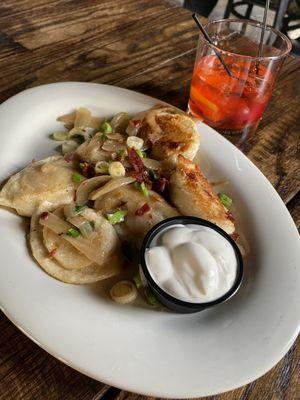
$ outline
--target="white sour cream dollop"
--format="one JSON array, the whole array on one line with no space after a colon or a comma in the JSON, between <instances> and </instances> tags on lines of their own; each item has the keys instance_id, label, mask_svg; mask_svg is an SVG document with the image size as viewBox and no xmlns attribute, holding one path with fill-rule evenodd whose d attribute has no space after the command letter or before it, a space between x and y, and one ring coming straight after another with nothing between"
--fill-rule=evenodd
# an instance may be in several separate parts
<instances>
[{"instance_id":1,"label":"white sour cream dollop","mask_svg":"<svg viewBox=\"0 0 300 400\"><path fill-rule=\"evenodd\" d=\"M145 257L147 267L154 281L166 292L176 298L187 302L200 303L209 302L218 299L223 295L233 286L237 272L237 262L234 250L230 243L220 234L211 228L198 225L175 225L161 232L153 241L150 248L146 250Z\"/></svg>"}]
</instances>

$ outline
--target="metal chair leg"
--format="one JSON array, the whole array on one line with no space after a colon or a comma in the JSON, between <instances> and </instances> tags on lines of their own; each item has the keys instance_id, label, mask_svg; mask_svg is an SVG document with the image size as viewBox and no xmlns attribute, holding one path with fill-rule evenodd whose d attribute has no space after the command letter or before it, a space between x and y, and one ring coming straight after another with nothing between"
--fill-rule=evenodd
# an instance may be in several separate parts
<instances>
[{"instance_id":1,"label":"metal chair leg","mask_svg":"<svg viewBox=\"0 0 300 400\"><path fill-rule=\"evenodd\" d=\"M280 2L277 10L275 16L274 22L273 26L280 31L283 25L283 19L284 17L288 6L289 0L280 0Z\"/></svg>"},{"instance_id":2,"label":"metal chair leg","mask_svg":"<svg viewBox=\"0 0 300 400\"><path fill-rule=\"evenodd\" d=\"M224 17L225 19L229 17L232 7L233 3L233 0L228 0L224 15Z\"/></svg>"},{"instance_id":3,"label":"metal chair leg","mask_svg":"<svg viewBox=\"0 0 300 400\"><path fill-rule=\"evenodd\" d=\"M249 3L247 7L247 10L245 15L245 19L249 19L251 15L253 7L253 6L254 5Z\"/></svg>"}]
</instances>

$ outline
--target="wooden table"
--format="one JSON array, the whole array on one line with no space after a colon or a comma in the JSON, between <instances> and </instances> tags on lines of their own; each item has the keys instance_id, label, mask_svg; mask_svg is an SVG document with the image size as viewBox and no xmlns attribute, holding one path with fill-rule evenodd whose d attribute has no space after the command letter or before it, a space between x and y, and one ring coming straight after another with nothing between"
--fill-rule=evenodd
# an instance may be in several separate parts
<instances>
[{"instance_id":1,"label":"wooden table","mask_svg":"<svg viewBox=\"0 0 300 400\"><path fill-rule=\"evenodd\" d=\"M189 13L162 0L112 0L108 1L90 0L2 0L0 7L0 102L24 89L45 83L61 81L88 81L118 85L160 98L184 109L187 103L191 75L197 42L197 31ZM113 388L82 375L53 358L23 335L4 315L0 313L0 400L33 399L114 400L143 398L137 395ZM299 127L300 123L300 60L290 57L281 72L273 97L252 145L247 154L275 186L299 227L300 223ZM297 400L300 395L300 373L299 366L300 340L283 359L267 374L251 384L231 392L212 397L216 400Z\"/></svg>"}]
</instances>

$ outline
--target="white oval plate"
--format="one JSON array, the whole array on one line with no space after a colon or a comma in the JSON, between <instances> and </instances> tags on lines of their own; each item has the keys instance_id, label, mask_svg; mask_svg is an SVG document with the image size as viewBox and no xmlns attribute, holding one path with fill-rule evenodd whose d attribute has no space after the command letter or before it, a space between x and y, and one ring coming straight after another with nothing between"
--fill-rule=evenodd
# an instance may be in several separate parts
<instances>
[{"instance_id":1,"label":"white oval plate","mask_svg":"<svg viewBox=\"0 0 300 400\"><path fill-rule=\"evenodd\" d=\"M243 287L233 299L215 309L192 315L178 315L129 306L118 305L100 296L98 285L78 286L64 284L46 275L31 258L27 248L22 219L4 209L0 209L0 301L1 309L16 326L41 347L60 360L83 373L108 384L131 391L153 396L177 398L205 396L227 391L248 383L265 373L279 361L290 348L299 331L299 303L300 297L299 242L296 228L285 206L272 186L257 168L237 149L211 128L199 122L201 141L200 157L210 178L221 179L226 177L230 182L226 190L234 199L242 229L250 244L251 252L246 263L246 275ZM47 136L59 127L56 117L83 105L99 115L112 115L120 111L137 112L153 106L157 100L134 92L110 86L87 83L58 83L27 90L13 97L0 106L0 129L1 141L0 176L1 180L25 165L33 158L39 159L54 152L55 143Z\"/></svg>"}]
</instances>

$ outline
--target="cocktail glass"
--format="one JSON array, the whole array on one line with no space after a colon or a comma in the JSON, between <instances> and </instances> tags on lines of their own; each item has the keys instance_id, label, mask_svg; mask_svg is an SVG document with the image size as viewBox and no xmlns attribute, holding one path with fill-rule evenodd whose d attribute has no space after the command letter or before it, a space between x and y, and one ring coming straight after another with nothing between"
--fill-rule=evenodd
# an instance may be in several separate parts
<instances>
[{"instance_id":1,"label":"cocktail glass","mask_svg":"<svg viewBox=\"0 0 300 400\"><path fill-rule=\"evenodd\" d=\"M189 113L201 119L206 123L220 132L237 145L242 145L256 130L271 96L275 81L279 71L284 61L291 49L291 43L287 37L275 29L267 27L264 35L262 51L262 56L258 58L258 50L262 29L262 23L247 20L230 19L211 21L205 25L205 29L213 41L213 45L209 43L200 32L197 54L192 78L188 108ZM230 76L225 69L216 53L220 55L229 68Z\"/></svg>"}]
</instances>

